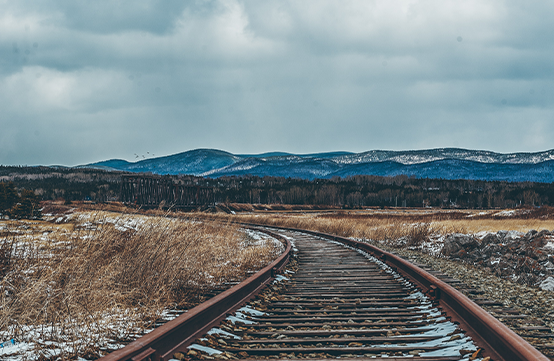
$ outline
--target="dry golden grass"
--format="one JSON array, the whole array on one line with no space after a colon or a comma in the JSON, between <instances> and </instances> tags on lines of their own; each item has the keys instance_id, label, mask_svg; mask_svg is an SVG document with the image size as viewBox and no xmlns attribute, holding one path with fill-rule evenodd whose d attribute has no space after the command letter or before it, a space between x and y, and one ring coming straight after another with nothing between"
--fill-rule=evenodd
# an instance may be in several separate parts
<instances>
[{"instance_id":1,"label":"dry golden grass","mask_svg":"<svg viewBox=\"0 0 554 361\"><path fill-rule=\"evenodd\" d=\"M437 224L448 228L465 230L465 233L476 233L484 231L491 232L496 232L500 230L513 230L522 232L526 232L532 229L539 230L539 231L545 229L550 230L554 230L554 220L550 219L545 220L539 219L514 219L505 218L501 219L485 219L463 220L444 220L436 222L431 222L432 225Z\"/></svg>"},{"instance_id":2,"label":"dry golden grass","mask_svg":"<svg viewBox=\"0 0 554 361\"><path fill-rule=\"evenodd\" d=\"M432 225L422 222L418 222L412 223L397 217L385 218L374 218L358 219L335 217L328 217L328 215L294 215L260 214L240 215L231 216L227 215L206 216L226 221L231 220L239 222L256 223L270 225L290 227L324 232L345 237L352 237L379 240L394 240L405 236L411 239L416 239L430 233L452 233L462 231L460 229L439 225Z\"/></svg>"},{"instance_id":3,"label":"dry golden grass","mask_svg":"<svg viewBox=\"0 0 554 361\"><path fill-rule=\"evenodd\" d=\"M49 222L0 222L0 336L19 340L31 339L44 347L51 341L64 343L66 350L62 358L77 355L93 357L103 347L109 347L111 340L125 340L150 327L166 309L185 308L203 300L203 295L221 288L224 284L244 279L250 272L262 268L274 259L280 250L271 243L256 242L234 225L226 225L139 215L116 215L102 211L70 214L51 218L61 224Z\"/></svg>"},{"instance_id":4,"label":"dry golden grass","mask_svg":"<svg viewBox=\"0 0 554 361\"><path fill-rule=\"evenodd\" d=\"M405 237L415 242L431 234L474 233L485 231L490 232L496 232L500 230L514 230L524 232L531 230L554 229L554 220L549 217L502 217L494 216L501 211L495 210L483 212L470 210L464 211L418 210L398 210L342 211L319 213L259 213L246 213L234 215L219 214L206 216L212 218L242 222L249 222L314 230L343 236L370 239L382 241L390 241Z\"/></svg>"}]
</instances>

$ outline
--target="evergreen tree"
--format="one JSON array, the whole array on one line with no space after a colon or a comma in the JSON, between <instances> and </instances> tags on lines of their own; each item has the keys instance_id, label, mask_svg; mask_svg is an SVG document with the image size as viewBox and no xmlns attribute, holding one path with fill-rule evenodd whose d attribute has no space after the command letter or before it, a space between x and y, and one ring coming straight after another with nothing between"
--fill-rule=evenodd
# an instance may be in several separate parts
<instances>
[{"instance_id":1,"label":"evergreen tree","mask_svg":"<svg viewBox=\"0 0 554 361\"><path fill-rule=\"evenodd\" d=\"M6 211L12 208L17 202L19 198L17 192L13 183L11 182L0 182L0 213L6 213Z\"/></svg>"},{"instance_id":2,"label":"evergreen tree","mask_svg":"<svg viewBox=\"0 0 554 361\"><path fill-rule=\"evenodd\" d=\"M18 202L8 211L11 217L19 219L23 218L32 219L41 218L40 203L38 196L33 192L29 190L23 190L20 197Z\"/></svg>"}]
</instances>

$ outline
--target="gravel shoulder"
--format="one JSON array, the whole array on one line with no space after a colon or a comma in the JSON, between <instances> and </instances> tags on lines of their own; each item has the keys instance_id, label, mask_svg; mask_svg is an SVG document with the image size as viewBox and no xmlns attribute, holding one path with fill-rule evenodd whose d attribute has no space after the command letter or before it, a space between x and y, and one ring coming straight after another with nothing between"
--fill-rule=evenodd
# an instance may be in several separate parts
<instances>
[{"instance_id":1,"label":"gravel shoulder","mask_svg":"<svg viewBox=\"0 0 554 361\"><path fill-rule=\"evenodd\" d=\"M524 285L497 277L488 269L456 261L441 258L425 254L418 251L394 248L380 242L371 242L379 247L395 254L407 260L432 270L441 272L451 278L461 281L461 285L457 283L451 284L472 299L481 299L485 298L503 304L494 306L480 305L486 310L549 357L554 360L554 292ZM526 315L522 318L506 317L506 311L513 315ZM478 294L468 292L467 288L477 290Z\"/></svg>"}]
</instances>

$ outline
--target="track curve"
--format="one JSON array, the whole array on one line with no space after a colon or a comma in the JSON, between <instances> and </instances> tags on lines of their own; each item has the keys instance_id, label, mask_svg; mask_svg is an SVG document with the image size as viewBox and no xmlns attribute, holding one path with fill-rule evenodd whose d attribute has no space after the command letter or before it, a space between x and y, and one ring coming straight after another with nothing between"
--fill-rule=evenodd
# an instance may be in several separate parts
<instances>
[{"instance_id":1,"label":"track curve","mask_svg":"<svg viewBox=\"0 0 554 361\"><path fill-rule=\"evenodd\" d=\"M310 231L271 228L271 234L286 241L290 248L296 249L296 258L289 267L287 278L281 277L282 282L275 283L276 269L284 267L284 257L279 266L268 266L270 276L239 302L235 299L232 307L225 306L222 313L205 324L193 332L189 329L187 338L161 351L142 337L125 348L107 356L103 360L167 360L172 358L183 359L282 359L299 358L322 359L339 357L343 359L430 360L438 361L463 360L549 360L518 336L505 330L503 325L487 318L488 314L458 292L426 272L388 253L367 245L347 239ZM225 315L254 297L259 292L258 296L238 313L225 319ZM220 325L199 339L193 341L216 324ZM270 282L274 283L262 291L262 286ZM135 343L133 352L124 352ZM190 316L195 309L177 319ZM463 317L479 319L467 322ZM222 305L226 299L220 297Z\"/></svg>"}]
</instances>

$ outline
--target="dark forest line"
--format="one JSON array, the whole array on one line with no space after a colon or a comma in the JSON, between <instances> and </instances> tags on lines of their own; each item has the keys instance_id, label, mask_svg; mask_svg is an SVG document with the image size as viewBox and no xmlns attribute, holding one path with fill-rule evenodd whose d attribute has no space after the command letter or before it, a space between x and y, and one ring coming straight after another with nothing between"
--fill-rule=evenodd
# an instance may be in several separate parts
<instances>
[{"instance_id":1,"label":"dark forest line","mask_svg":"<svg viewBox=\"0 0 554 361\"><path fill-rule=\"evenodd\" d=\"M424 207L461 208L508 208L522 206L554 205L554 184L525 182L514 183L494 181L420 179L404 176L387 177L371 176L354 176L345 178L306 180L266 177L261 178L257 177L222 177L217 180L219 186L217 194L219 202L249 203L321 205L327 205L356 208L361 207Z\"/></svg>"},{"instance_id":2,"label":"dark forest line","mask_svg":"<svg viewBox=\"0 0 554 361\"><path fill-rule=\"evenodd\" d=\"M420 179L403 175L392 177L368 176L355 176L340 178L307 180L281 177L233 176L226 176L215 179L184 175L161 177L180 184L214 187L214 202L219 203L286 204L299 205L325 205L349 208L370 207L421 207L426 206L448 208L510 208L520 206L538 206L545 205L554 206L554 183L513 182L495 181L429 179ZM42 200L56 200L77 201L88 200L96 202L118 201L122 174L128 173L88 169L37 167L0 167L0 182L12 182L18 191L31 190Z\"/></svg>"}]
</instances>

